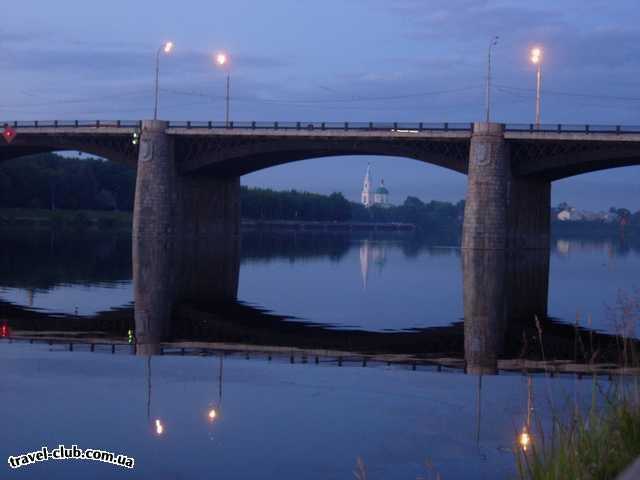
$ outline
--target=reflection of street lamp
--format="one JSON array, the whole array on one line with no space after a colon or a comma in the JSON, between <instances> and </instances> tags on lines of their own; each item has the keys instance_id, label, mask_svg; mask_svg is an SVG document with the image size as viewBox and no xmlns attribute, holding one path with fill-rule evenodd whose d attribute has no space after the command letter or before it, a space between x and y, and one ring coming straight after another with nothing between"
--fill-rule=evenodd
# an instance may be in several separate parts
<instances>
[{"instance_id":1,"label":"reflection of street lamp","mask_svg":"<svg viewBox=\"0 0 640 480\"><path fill-rule=\"evenodd\" d=\"M222 392L223 370L223 366L224 352L221 352L219 362L218 388L218 399L217 404L214 408L213 406L208 410L207 415L207 419L211 424L218 416L219 411L221 407L222 399Z\"/></svg>"},{"instance_id":2,"label":"reflection of street lamp","mask_svg":"<svg viewBox=\"0 0 640 480\"><path fill-rule=\"evenodd\" d=\"M156 64L155 87L155 97L154 116L154 120L157 120L158 105L159 89L159 70L160 54L162 53L169 54L173 49L174 44L170 40L158 48L156 55Z\"/></svg>"},{"instance_id":3,"label":"reflection of street lamp","mask_svg":"<svg viewBox=\"0 0 640 480\"><path fill-rule=\"evenodd\" d=\"M147 419L150 420L151 412L151 356L147 356L146 363L147 390ZM164 433L164 426L161 420L157 418L154 421L154 431L157 436L162 436Z\"/></svg>"},{"instance_id":4,"label":"reflection of street lamp","mask_svg":"<svg viewBox=\"0 0 640 480\"><path fill-rule=\"evenodd\" d=\"M229 57L225 52L220 52L215 55L215 60L218 66L226 72L226 98L225 121L225 126L229 126L229 114L230 92L230 78L229 61Z\"/></svg>"},{"instance_id":5,"label":"reflection of street lamp","mask_svg":"<svg viewBox=\"0 0 640 480\"><path fill-rule=\"evenodd\" d=\"M523 427L522 431L518 436L518 442L523 451L526 452L531 443L531 436L529 432L531 425L531 416L534 408L533 403L533 382L531 376L528 376L527 381L527 413L526 422Z\"/></svg>"},{"instance_id":6,"label":"reflection of street lamp","mask_svg":"<svg viewBox=\"0 0 640 480\"><path fill-rule=\"evenodd\" d=\"M164 427L160 419L156 419L155 422L155 430L157 435L159 436L163 434L164 432Z\"/></svg>"},{"instance_id":7,"label":"reflection of street lamp","mask_svg":"<svg viewBox=\"0 0 640 480\"><path fill-rule=\"evenodd\" d=\"M531 439L526 427L523 427L522 433L519 436L519 443L522 449L522 450L526 452L530 444Z\"/></svg>"},{"instance_id":8,"label":"reflection of street lamp","mask_svg":"<svg viewBox=\"0 0 640 480\"><path fill-rule=\"evenodd\" d=\"M532 63L536 65L536 102L535 121L536 127L540 127L540 108L541 86L541 73L542 55L542 51L540 47L536 47L531 50L531 55L530 59Z\"/></svg>"}]
</instances>

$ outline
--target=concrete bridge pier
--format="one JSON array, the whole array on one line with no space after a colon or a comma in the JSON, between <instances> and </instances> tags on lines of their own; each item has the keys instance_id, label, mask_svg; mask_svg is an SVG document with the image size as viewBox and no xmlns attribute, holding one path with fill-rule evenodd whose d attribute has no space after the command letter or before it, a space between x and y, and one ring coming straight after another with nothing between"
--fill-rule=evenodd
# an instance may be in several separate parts
<instances>
[{"instance_id":1,"label":"concrete bridge pier","mask_svg":"<svg viewBox=\"0 0 640 480\"><path fill-rule=\"evenodd\" d=\"M220 178L203 174L193 175L180 173L180 159L176 157L173 138L166 133L169 124L164 121L143 121L140 142L134 208L133 231L134 235L170 235L199 237L212 235L229 234L238 235L240 218L240 177Z\"/></svg>"},{"instance_id":2,"label":"concrete bridge pier","mask_svg":"<svg viewBox=\"0 0 640 480\"><path fill-rule=\"evenodd\" d=\"M184 175L179 172L180 159L176 158L173 138L166 133L167 121L144 121L141 134L134 206L132 248L136 335L142 353L152 354L156 345L170 337L173 321L176 304L181 301L235 300L237 293L239 265L239 178L219 178L202 175L198 176Z\"/></svg>"},{"instance_id":3,"label":"concrete bridge pier","mask_svg":"<svg viewBox=\"0 0 640 480\"><path fill-rule=\"evenodd\" d=\"M514 175L512 158L508 142L504 139L504 125L493 123L475 123L470 145L470 152L468 172L468 185L464 218L462 248L489 249L549 249L551 182L543 177Z\"/></svg>"},{"instance_id":4,"label":"concrete bridge pier","mask_svg":"<svg viewBox=\"0 0 640 480\"><path fill-rule=\"evenodd\" d=\"M495 123L475 123L470 145L470 151L468 171L468 184L465 207L462 243L462 249L505 249L507 245L508 221L507 209L508 201L508 190L511 173L509 149L504 139L504 125Z\"/></svg>"},{"instance_id":5,"label":"concrete bridge pier","mask_svg":"<svg viewBox=\"0 0 640 480\"><path fill-rule=\"evenodd\" d=\"M507 244L509 249L538 249L549 250L550 237L551 181L533 177L512 177L510 180L508 210L508 239Z\"/></svg>"}]
</instances>

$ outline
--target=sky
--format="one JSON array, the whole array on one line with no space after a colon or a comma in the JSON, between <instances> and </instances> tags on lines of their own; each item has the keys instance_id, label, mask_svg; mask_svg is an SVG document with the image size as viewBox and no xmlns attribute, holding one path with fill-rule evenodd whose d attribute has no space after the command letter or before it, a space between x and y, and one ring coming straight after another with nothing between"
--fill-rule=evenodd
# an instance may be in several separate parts
<instances>
[{"instance_id":1,"label":"sky","mask_svg":"<svg viewBox=\"0 0 640 480\"><path fill-rule=\"evenodd\" d=\"M542 0L538 1L440 0L237 0L217 3L209 0L151 1L21 0L4 9L0 35L0 116L2 120L139 119L152 117L155 52L168 39L176 44L171 55L161 57L159 117L169 120L223 120L225 77L212 60L216 51L227 51L231 59L231 120L472 122L483 118L488 44L495 35L500 37L493 51L493 121L526 124L534 121L535 69L527 55L533 45L543 47L542 122L640 125L640 17L636 0ZM308 160L256 172L241 178L244 185L326 192L340 191L353 200L358 199L367 163L372 163L375 184L383 177L395 204L410 194L428 200L456 201L465 197L466 176L405 158L352 156ZM553 183L552 203L566 201L580 208L605 209L613 205L640 210L640 167L628 167L583 175Z\"/></svg>"}]
</instances>

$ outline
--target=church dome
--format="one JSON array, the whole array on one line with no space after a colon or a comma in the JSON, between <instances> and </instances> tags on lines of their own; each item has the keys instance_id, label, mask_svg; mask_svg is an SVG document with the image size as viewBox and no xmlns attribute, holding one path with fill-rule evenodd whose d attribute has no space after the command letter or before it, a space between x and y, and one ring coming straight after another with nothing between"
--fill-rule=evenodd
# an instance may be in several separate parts
<instances>
[{"instance_id":1,"label":"church dome","mask_svg":"<svg viewBox=\"0 0 640 480\"><path fill-rule=\"evenodd\" d=\"M381 178L380 186L375 190L375 194L382 195L387 195L390 193L389 192L385 186L384 180L382 179Z\"/></svg>"}]
</instances>

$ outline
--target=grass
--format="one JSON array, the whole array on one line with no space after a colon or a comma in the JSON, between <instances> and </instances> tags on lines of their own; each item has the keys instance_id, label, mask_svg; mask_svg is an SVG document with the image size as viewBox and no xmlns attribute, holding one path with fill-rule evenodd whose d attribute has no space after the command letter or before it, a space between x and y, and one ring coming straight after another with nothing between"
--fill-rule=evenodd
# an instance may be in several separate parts
<instances>
[{"instance_id":1,"label":"grass","mask_svg":"<svg viewBox=\"0 0 640 480\"><path fill-rule=\"evenodd\" d=\"M614 379L609 392L601 392L599 380L594 376L592 402L588 412L583 412L576 404L571 415L559 417L554 411L550 434L545 432L539 419L534 419L535 431L534 440L526 450L519 446L515 450L519 479L527 480L613 480L640 455L640 389L637 379ZM609 310L610 317L618 332L620 353L624 366L633 367L640 365L635 347L630 340L635 337L635 328L640 318L640 291L635 290L630 294L620 291L615 307ZM541 345L543 332L536 318ZM604 403L597 406L597 397L604 398Z\"/></svg>"},{"instance_id":2,"label":"grass","mask_svg":"<svg viewBox=\"0 0 640 480\"><path fill-rule=\"evenodd\" d=\"M553 420L553 432L550 438L551 445L544 444L545 435L538 426L540 443L532 443L528 452L518 447L517 454L518 473L521 479L532 480L602 480L613 479L640 455L640 405L636 399L625 395L610 401L602 408L592 408L586 415L577 410L567 420Z\"/></svg>"}]
</instances>

